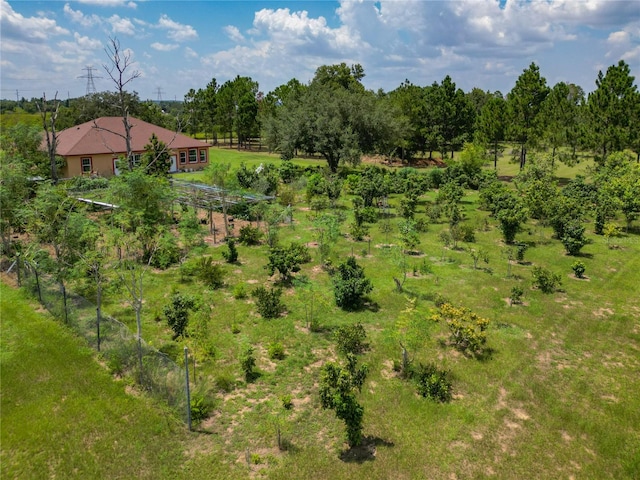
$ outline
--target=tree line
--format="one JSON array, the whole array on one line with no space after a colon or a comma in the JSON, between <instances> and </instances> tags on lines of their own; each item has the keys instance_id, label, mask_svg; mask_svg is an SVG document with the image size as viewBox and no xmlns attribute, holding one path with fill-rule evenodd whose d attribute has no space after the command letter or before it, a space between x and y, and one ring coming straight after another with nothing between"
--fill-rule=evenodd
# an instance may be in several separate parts
<instances>
[{"instance_id":1,"label":"tree line","mask_svg":"<svg viewBox=\"0 0 640 480\"><path fill-rule=\"evenodd\" d=\"M516 145L512 152L524 169L529 151L550 150L553 161L577 162L581 151L591 152L601 164L610 152L628 149L640 152L640 95L627 63L621 61L596 76L596 90L588 94L578 85L562 82L550 87L535 62L524 70L509 93L483 91L477 87L466 93L447 75L441 82L421 87L407 80L390 92L367 90L362 83L365 73L361 66L343 64L318 67L313 79L306 85L294 78L265 95L259 91L257 82L248 77L238 77L219 86L215 78L204 88L190 91L185 97L185 108L189 113L191 133L205 131L216 141L219 134L229 138L236 132L239 148L253 138L260 137L270 149L287 159L301 153L321 155L334 173L340 163L356 164L364 153L399 158L408 162L423 155L432 158L436 152L443 158L451 156L467 142L479 143L492 152L495 162L506 142Z\"/></svg>"},{"instance_id":2,"label":"tree line","mask_svg":"<svg viewBox=\"0 0 640 480\"><path fill-rule=\"evenodd\" d=\"M388 158L398 158L407 163L419 157L450 157L466 143L473 142L483 146L492 154L495 163L507 144L513 145L511 153L523 169L529 152L538 150L549 151L552 159L570 163L577 162L581 153L588 152L602 165L611 152L631 149L640 160L640 94L627 62L621 61L596 75L595 90L588 94L578 85L562 82L550 87L535 62L524 70L508 93L484 91L478 88L464 93L448 74L441 82L420 86L406 80L390 92L367 90L362 83L365 73L360 65L339 64L319 67L311 81L306 85L294 78L265 95L252 78L239 76L220 85L214 77L204 88L190 89L182 102L141 102L136 92L102 92L71 100L59 101L56 125L59 130L103 116L120 116L124 107L129 115L170 129L181 130L192 135L202 133L215 144L221 139L232 146L235 137L239 148L248 148L255 138L286 160L300 154L318 155L325 159L330 169L335 172L340 164L358 164L362 155L378 155ZM38 113L38 105L47 107L44 98L18 101L1 100L2 113ZM4 144L27 133L24 126L14 125L3 128ZM39 119L33 114L30 138L41 128Z\"/></svg>"}]
</instances>

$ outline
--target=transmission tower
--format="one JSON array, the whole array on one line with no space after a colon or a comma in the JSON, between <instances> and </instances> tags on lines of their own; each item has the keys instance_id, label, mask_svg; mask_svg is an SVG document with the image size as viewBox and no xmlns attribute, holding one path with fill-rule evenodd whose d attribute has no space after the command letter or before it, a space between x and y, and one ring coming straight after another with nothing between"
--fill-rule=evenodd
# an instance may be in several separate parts
<instances>
[{"instance_id":1,"label":"transmission tower","mask_svg":"<svg viewBox=\"0 0 640 480\"><path fill-rule=\"evenodd\" d=\"M156 89L157 97L157 101L159 104L162 100L162 94L164 93L161 88L162 87L157 87Z\"/></svg>"},{"instance_id":2,"label":"transmission tower","mask_svg":"<svg viewBox=\"0 0 640 480\"><path fill-rule=\"evenodd\" d=\"M91 66L86 66L83 70L87 71L86 75L79 76L78 78L87 78L86 95L88 96L96 92L96 88L94 83L94 79L99 78L103 78L92 73L97 69Z\"/></svg>"}]
</instances>

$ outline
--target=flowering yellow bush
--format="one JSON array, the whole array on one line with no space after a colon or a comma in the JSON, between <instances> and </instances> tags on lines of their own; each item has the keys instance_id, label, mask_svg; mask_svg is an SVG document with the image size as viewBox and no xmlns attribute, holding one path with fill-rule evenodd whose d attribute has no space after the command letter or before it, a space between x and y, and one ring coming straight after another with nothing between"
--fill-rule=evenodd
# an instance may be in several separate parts
<instances>
[{"instance_id":1,"label":"flowering yellow bush","mask_svg":"<svg viewBox=\"0 0 640 480\"><path fill-rule=\"evenodd\" d=\"M475 354L481 352L483 347L486 342L486 330L489 324L489 320L481 317L466 307L458 307L445 303L439 307L438 313L432 316L432 320L437 322L446 321L450 331L450 340L452 344L462 352L470 352Z\"/></svg>"}]
</instances>

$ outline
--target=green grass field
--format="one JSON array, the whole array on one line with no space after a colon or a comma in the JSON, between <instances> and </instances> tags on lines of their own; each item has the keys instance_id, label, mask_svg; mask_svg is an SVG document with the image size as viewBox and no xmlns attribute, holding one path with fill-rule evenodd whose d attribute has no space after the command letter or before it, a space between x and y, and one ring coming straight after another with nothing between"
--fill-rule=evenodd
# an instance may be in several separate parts
<instances>
[{"instance_id":1,"label":"green grass field","mask_svg":"<svg viewBox=\"0 0 640 480\"><path fill-rule=\"evenodd\" d=\"M640 477L640 347L640 238L634 233L612 240L619 248L609 249L604 239L587 231L590 242L579 259L586 264L586 280L573 278L570 258L548 228L529 221L516 240L529 244L524 263L510 263L495 220L477 209L478 192L467 192L462 201L467 223L477 226L475 243L461 246L486 249L489 262L476 269L467 250L443 248L438 234L449 225L435 222L420 237L419 254L408 258L409 271L404 294L396 292L392 277L402 277L400 262L383 244L398 243L397 233L381 233L381 221L371 226L371 242L354 242L343 235L332 248L334 265L353 253L374 285L369 309L346 313L334 306L330 278L319 266L316 249L311 246L313 260L296 275L299 280L283 292L287 315L271 321L258 317L252 298L234 299L233 289L242 282L250 292L257 284L274 284L265 271L268 248L239 246L239 264L226 266L228 283L222 290L208 291L195 279L182 279L177 267L146 276L143 335L147 341L166 352L181 352L183 341L174 343L161 311L174 289L200 296L213 308L208 337L217 355L198 364L196 385L207 386L214 401L212 416L192 435L147 400L126 395L122 382L113 382L102 368L94 364L87 349L50 320L34 314L18 294L2 287L2 476L31 478L36 462L23 466L23 455L37 455L47 477L53 464L57 477L104 476L103 463L116 472L109 479L134 471L150 478L368 478L372 479L527 478L604 478L631 479ZM487 340L492 354L481 360L465 357L446 344L446 327L435 323L424 330L424 342L410 352L415 363L432 361L453 372L454 397L450 404L436 404L417 396L414 385L397 377L391 366L401 358L396 322L409 294L416 297L418 313L427 318L436 310L431 299L439 294L491 320ZM344 442L344 426L331 411L321 409L318 394L319 371L324 362L336 358L332 329L355 320L364 323L371 348L360 357L371 369L359 398L365 408L363 447L348 451ZM295 204L293 225L280 227L281 242L293 240L311 245L316 241L307 204ZM541 265L562 276L562 290L548 295L531 288L531 269ZM134 314L123 293L111 292L106 299L104 309L134 329ZM238 361L238 354L247 343L255 347L260 375L254 383L245 383ZM213 149L212 160L259 164L277 158ZM285 360L270 360L266 350L271 342L281 342L286 352ZM74 408L59 421L47 413L75 397ZM224 246L210 241L204 252L221 263ZM523 304L510 306L507 299L516 284L524 290ZM322 330L310 332L306 322L311 306ZM279 423L287 450L278 450L274 424ZM342 197L336 208L351 216L351 200ZM432 191L421 198L419 217L436 194ZM585 164L557 172L559 177L574 176ZM504 157L498 167L508 176L513 166ZM44 423L57 441L41 440ZM282 408L282 396L292 396L293 409ZM82 381L73 366L82 360ZM215 386L227 379L228 392ZM146 463L136 463L136 455L143 453ZM400 201L392 195L392 207ZM83 456L75 455L82 444Z\"/></svg>"},{"instance_id":2,"label":"green grass field","mask_svg":"<svg viewBox=\"0 0 640 480\"><path fill-rule=\"evenodd\" d=\"M143 396L125 393L127 383L114 381L104 368L97 364L91 350L47 314L36 311L37 305L20 292L0 282L0 315L2 326L0 361L1 375L1 478L6 479L73 478L175 478L180 471L187 436L181 422L168 413L162 405L156 404Z\"/></svg>"}]
</instances>

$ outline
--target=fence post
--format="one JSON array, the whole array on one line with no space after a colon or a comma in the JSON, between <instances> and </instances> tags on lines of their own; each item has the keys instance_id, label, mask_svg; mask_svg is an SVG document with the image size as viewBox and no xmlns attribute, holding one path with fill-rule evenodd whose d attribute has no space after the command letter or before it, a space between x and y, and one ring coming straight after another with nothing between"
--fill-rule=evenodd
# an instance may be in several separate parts
<instances>
[{"instance_id":1,"label":"fence post","mask_svg":"<svg viewBox=\"0 0 640 480\"><path fill-rule=\"evenodd\" d=\"M34 268L33 268L36 280L36 284L38 292L38 297L40 304L44 304L42 297L38 271L37 266L38 265L34 265Z\"/></svg>"},{"instance_id":2,"label":"fence post","mask_svg":"<svg viewBox=\"0 0 640 480\"><path fill-rule=\"evenodd\" d=\"M100 352L100 345L101 341L100 336L100 308L96 308L97 328L97 351Z\"/></svg>"},{"instance_id":3,"label":"fence post","mask_svg":"<svg viewBox=\"0 0 640 480\"><path fill-rule=\"evenodd\" d=\"M19 251L16 255L17 278L17 283L20 288L22 286L21 275L20 254Z\"/></svg>"},{"instance_id":4,"label":"fence post","mask_svg":"<svg viewBox=\"0 0 640 480\"><path fill-rule=\"evenodd\" d=\"M187 415L188 427L189 431L192 431L191 418L190 393L189 380L189 374L188 353L188 349L186 345L184 348L185 371L186 385L185 384L186 392Z\"/></svg>"}]
</instances>

